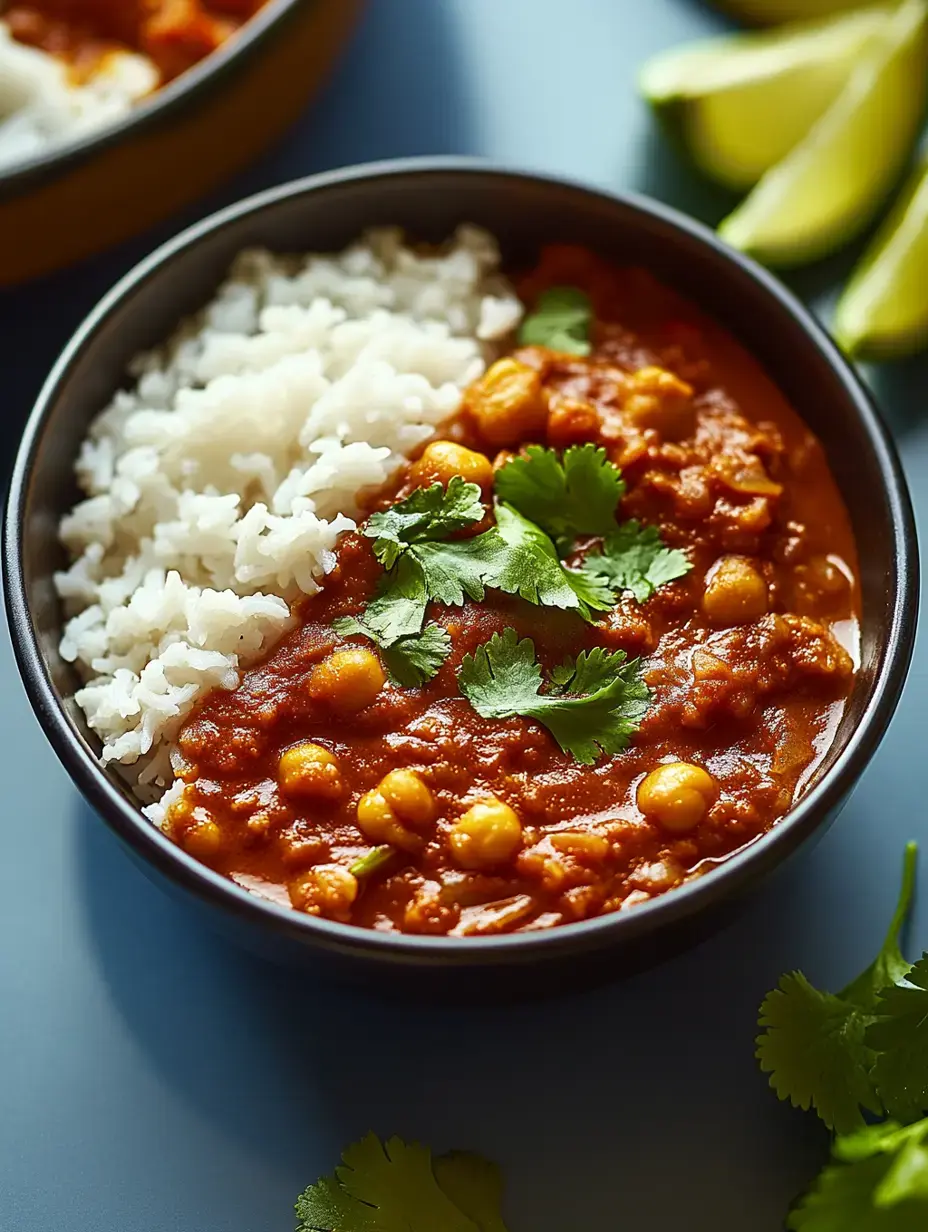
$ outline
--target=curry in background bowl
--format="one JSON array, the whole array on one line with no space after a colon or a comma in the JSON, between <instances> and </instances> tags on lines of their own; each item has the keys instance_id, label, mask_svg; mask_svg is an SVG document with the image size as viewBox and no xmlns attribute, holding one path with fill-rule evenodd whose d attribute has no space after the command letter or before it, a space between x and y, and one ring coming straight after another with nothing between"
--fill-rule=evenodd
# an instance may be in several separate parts
<instances>
[{"instance_id":1,"label":"curry in background bowl","mask_svg":"<svg viewBox=\"0 0 928 1232\"><path fill-rule=\"evenodd\" d=\"M14 283L52 270L137 233L196 198L249 161L292 121L322 80L362 8L359 0L15 0L0 7L0 283Z\"/></svg>"},{"instance_id":2,"label":"curry in background bowl","mask_svg":"<svg viewBox=\"0 0 928 1232\"><path fill-rule=\"evenodd\" d=\"M395 968L514 972L540 956L588 968L605 948L634 965L683 940L830 817L874 746L894 706L910 653L914 619L911 514L893 454L864 394L828 342L775 282L669 211L536 178L469 167L412 166L314 179L225 212L158 254L104 304L55 373L30 428L11 497L9 598L25 677L59 751L110 821L150 862L239 921L248 941L382 975ZM48 425L70 410L74 427L53 449ZM66 494L63 479L77 455L82 501ZM106 373L91 367L107 322ZM47 598L52 568L67 620Z\"/></svg>"}]
</instances>

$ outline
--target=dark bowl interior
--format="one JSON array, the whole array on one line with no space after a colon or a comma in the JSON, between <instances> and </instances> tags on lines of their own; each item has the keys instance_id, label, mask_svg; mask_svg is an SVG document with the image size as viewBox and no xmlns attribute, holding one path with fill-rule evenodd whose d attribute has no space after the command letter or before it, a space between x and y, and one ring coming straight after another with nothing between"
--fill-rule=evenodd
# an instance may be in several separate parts
<instances>
[{"instance_id":1,"label":"dark bowl interior","mask_svg":"<svg viewBox=\"0 0 928 1232\"><path fill-rule=\"evenodd\" d=\"M50 376L25 433L12 484L4 556L6 592L17 656L36 712L53 745L82 790L148 869L160 869L175 889L204 905L246 944L279 959L315 962L337 976L394 984L404 972L423 985L469 982L496 991L542 984L530 968L546 960L582 979L642 966L699 936L757 880L830 820L874 751L895 708L911 656L916 618L917 556L911 507L894 449L865 392L824 332L774 278L718 243L709 231L656 203L454 159L370 167L325 175L270 191L208 219L155 253L112 291L80 330ZM863 611L862 668L836 741L815 783L786 820L743 852L701 879L632 911L538 933L476 940L387 936L305 917L257 899L193 861L142 818L130 796L95 764L97 743L68 699L78 682L56 651L62 620L51 577L64 561L55 530L60 518L78 496L71 468L89 421L120 385L130 356L164 338L182 316L205 303L238 250L256 244L279 250L338 249L371 224L400 223L418 240L439 241L463 220L481 224L499 236L507 264L529 263L543 242L580 241L613 258L644 265L717 318L758 358L823 444L851 516L859 550Z\"/></svg>"}]
</instances>

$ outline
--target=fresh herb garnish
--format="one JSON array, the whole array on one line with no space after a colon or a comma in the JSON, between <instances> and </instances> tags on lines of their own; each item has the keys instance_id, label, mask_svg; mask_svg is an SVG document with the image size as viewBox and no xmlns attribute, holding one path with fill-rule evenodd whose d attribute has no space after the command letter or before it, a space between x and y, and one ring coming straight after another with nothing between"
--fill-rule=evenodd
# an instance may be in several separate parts
<instances>
[{"instance_id":1,"label":"fresh herb garnish","mask_svg":"<svg viewBox=\"0 0 928 1232\"><path fill-rule=\"evenodd\" d=\"M601 755L622 752L644 715L649 697L637 660L629 661L623 651L608 652L601 646L568 660L551 675L546 693L541 692L544 681L531 639L519 639L516 630L508 628L464 657L458 678L460 690L479 714L486 718L524 717L537 719L550 731L562 749L583 764L593 764Z\"/></svg>"},{"instance_id":2,"label":"fresh herb garnish","mask_svg":"<svg viewBox=\"0 0 928 1232\"><path fill-rule=\"evenodd\" d=\"M640 604L652 596L659 587L684 576L693 567L683 551L665 546L656 527L643 525L635 520L629 520L607 535L603 543L602 551L588 554L580 567L580 572L589 579L620 592L629 591Z\"/></svg>"},{"instance_id":3,"label":"fresh herb garnish","mask_svg":"<svg viewBox=\"0 0 928 1232\"><path fill-rule=\"evenodd\" d=\"M359 880L363 880L372 876L393 860L397 849L389 845L381 845L373 848L350 865L348 871Z\"/></svg>"},{"instance_id":4,"label":"fresh herb garnish","mask_svg":"<svg viewBox=\"0 0 928 1232\"><path fill-rule=\"evenodd\" d=\"M388 569L411 544L444 539L455 532L471 527L480 521L485 513L478 485L467 482L460 476L454 476L446 487L439 483L417 489L408 497L384 511L373 513L363 527L364 535L374 540L374 552L381 564Z\"/></svg>"},{"instance_id":5,"label":"fresh herb garnish","mask_svg":"<svg viewBox=\"0 0 928 1232\"><path fill-rule=\"evenodd\" d=\"M568 448L562 458L553 450L534 445L498 470L496 482L495 526L468 538L453 537L480 524L486 514L479 487L455 475L445 489L440 483L416 491L388 509L372 515L362 529L385 571L375 596L360 616L337 619L334 628L344 636L363 635L380 646L387 668L395 682L412 687L431 679L451 652L450 638L439 625L423 629L429 602L458 607L467 600L482 601L488 588L519 596L531 604L575 612L588 621L613 607L624 588L645 599L661 584L683 574L690 566L683 553L665 548L656 529L616 522L616 510L625 488L619 470L600 447L585 445ZM580 568L567 568L562 561L579 536L605 537L604 551L590 555Z\"/></svg>"},{"instance_id":6,"label":"fresh herb garnish","mask_svg":"<svg viewBox=\"0 0 928 1232\"><path fill-rule=\"evenodd\" d=\"M524 344L544 346L557 351L580 355L588 355L591 349L589 338L594 315L590 299L581 289L570 286L548 288L538 296L533 312L525 317L519 331L519 341Z\"/></svg>"},{"instance_id":7,"label":"fresh herb garnish","mask_svg":"<svg viewBox=\"0 0 928 1232\"><path fill-rule=\"evenodd\" d=\"M402 639L383 651L384 663L395 682L404 687L418 687L434 677L452 651L452 641L446 629L435 623L427 624L420 634Z\"/></svg>"},{"instance_id":8,"label":"fresh herb garnish","mask_svg":"<svg viewBox=\"0 0 928 1232\"><path fill-rule=\"evenodd\" d=\"M903 1105L921 1112L928 1108L928 1055L911 1074L901 1074L895 1058L879 1051L890 1038L896 1051L912 1038L912 1029L924 1039L924 1024L908 1015L909 1006L928 1008L928 992L914 984L910 990L915 1001L910 1001L908 979L913 970L900 951L899 936L911 903L915 877L916 845L910 843L906 850L902 885L896 911L880 952L872 964L838 995L817 990L799 971L784 976L761 1006L757 1057L778 1096L804 1109L814 1108L826 1125L840 1133L850 1133L864 1125L862 1109L876 1114ZM928 965L923 958L915 978L923 980Z\"/></svg>"},{"instance_id":9,"label":"fresh herb garnish","mask_svg":"<svg viewBox=\"0 0 928 1232\"><path fill-rule=\"evenodd\" d=\"M341 1166L309 1188L296 1200L297 1232L506 1232L500 1208L502 1188L499 1172L494 1166L476 1156L457 1151L433 1160L429 1148L393 1137L383 1143L371 1134L343 1151Z\"/></svg>"},{"instance_id":10,"label":"fresh herb garnish","mask_svg":"<svg viewBox=\"0 0 928 1232\"><path fill-rule=\"evenodd\" d=\"M605 449L591 444L569 447L560 459L554 450L537 445L527 446L524 455L515 457L499 469L494 480L498 496L560 543L582 536L605 536L616 530L616 510L625 490L620 469L609 461Z\"/></svg>"}]
</instances>

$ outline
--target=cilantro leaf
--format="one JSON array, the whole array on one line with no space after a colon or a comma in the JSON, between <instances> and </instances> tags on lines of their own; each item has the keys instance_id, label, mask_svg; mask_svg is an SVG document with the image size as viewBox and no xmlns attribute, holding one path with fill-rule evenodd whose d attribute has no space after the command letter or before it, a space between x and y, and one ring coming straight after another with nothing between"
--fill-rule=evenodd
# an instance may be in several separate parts
<instances>
[{"instance_id":1,"label":"cilantro leaf","mask_svg":"<svg viewBox=\"0 0 928 1232\"><path fill-rule=\"evenodd\" d=\"M424 628L420 634L400 639L384 651L384 660L391 676L396 683L405 687L415 687L420 686L434 677L451 652L452 642L447 630L438 624L432 623Z\"/></svg>"},{"instance_id":2,"label":"cilantro leaf","mask_svg":"<svg viewBox=\"0 0 928 1232\"><path fill-rule=\"evenodd\" d=\"M875 1113L882 1110L868 1074L875 1056L864 1040L869 1018L850 1002L814 988L800 971L782 976L778 988L769 993L761 1007L759 1025L766 1029L757 1039L757 1057L761 1070L770 1074L770 1084L780 1098L804 1109L814 1108L825 1124L843 1134L864 1125L861 1106Z\"/></svg>"},{"instance_id":3,"label":"cilantro leaf","mask_svg":"<svg viewBox=\"0 0 928 1232\"><path fill-rule=\"evenodd\" d=\"M421 630L425 615L429 596L421 566L410 557L402 556L390 571L381 578L377 594L360 617L341 617L332 622L335 630L343 636L364 635L383 648L389 647L402 638L416 634Z\"/></svg>"},{"instance_id":4,"label":"cilantro leaf","mask_svg":"<svg viewBox=\"0 0 928 1232\"><path fill-rule=\"evenodd\" d=\"M616 529L616 510L625 490L620 469L609 461L605 450L592 444L569 447L560 459L555 450L536 445L527 446L524 454L513 458L496 472L495 489L497 496L557 540L563 541L586 535L596 536L608 534Z\"/></svg>"},{"instance_id":5,"label":"cilantro leaf","mask_svg":"<svg viewBox=\"0 0 928 1232\"><path fill-rule=\"evenodd\" d=\"M575 589L569 572L561 565L553 544L546 533L510 506L501 503L496 510L498 535L507 549L495 561L493 570L487 574L487 584L510 594L517 594L532 604L579 610L585 616L589 615Z\"/></svg>"},{"instance_id":6,"label":"cilantro leaf","mask_svg":"<svg viewBox=\"0 0 928 1232\"><path fill-rule=\"evenodd\" d=\"M503 1190L502 1176L498 1167L480 1156L466 1152L454 1151L434 1158L433 1171L437 1182L454 1204L475 1223L481 1232L507 1232L501 1213Z\"/></svg>"},{"instance_id":7,"label":"cilantro leaf","mask_svg":"<svg viewBox=\"0 0 928 1232\"><path fill-rule=\"evenodd\" d=\"M630 591L639 603L646 601L661 586L683 576L693 567L683 551L665 546L656 527L643 525L635 520L629 520L610 533L604 540L603 551L588 555L581 566L581 572L588 577L609 585L617 591Z\"/></svg>"},{"instance_id":8,"label":"cilantro leaf","mask_svg":"<svg viewBox=\"0 0 928 1232\"><path fill-rule=\"evenodd\" d=\"M818 990L799 972L784 976L761 1006L759 1025L766 1029L757 1039L757 1057L778 1096L802 1108L814 1107L824 1122L839 1133L847 1133L863 1125L861 1107L878 1114L884 1110L874 1070L879 1061L889 1094L902 1095L901 1077L878 1053L870 1029L880 1012L881 996L911 969L899 949L899 936L910 909L914 883L917 846L912 842L906 848L900 894L890 927L876 960L837 996ZM922 1065L919 1072L928 1077L928 1067ZM903 1034L896 1035L897 1047Z\"/></svg>"},{"instance_id":9,"label":"cilantro leaf","mask_svg":"<svg viewBox=\"0 0 928 1232\"><path fill-rule=\"evenodd\" d=\"M852 1135L838 1138L833 1147L834 1163L824 1169L813 1188L793 1209L786 1225L793 1232L918 1232L928 1226L928 1150L924 1144L928 1133L928 1120L903 1128L892 1122L867 1127Z\"/></svg>"},{"instance_id":10,"label":"cilantro leaf","mask_svg":"<svg viewBox=\"0 0 928 1232\"><path fill-rule=\"evenodd\" d=\"M408 497L384 511L373 513L362 529L364 535L375 540L374 551L379 562L389 569L410 544L430 540L439 540L481 521L485 513L479 486L465 481L461 476L454 476L446 487L440 483L417 489Z\"/></svg>"},{"instance_id":11,"label":"cilantro leaf","mask_svg":"<svg viewBox=\"0 0 928 1232\"><path fill-rule=\"evenodd\" d=\"M485 595L485 583L492 584L493 572L506 549L496 530L492 529L471 539L448 542L425 542L411 546L409 552L421 569L429 599L451 606L460 606L464 601L465 595L475 601L481 601Z\"/></svg>"},{"instance_id":12,"label":"cilantro leaf","mask_svg":"<svg viewBox=\"0 0 928 1232\"><path fill-rule=\"evenodd\" d=\"M406 1143L395 1136L383 1143L372 1133L346 1150L343 1155L344 1164L335 1170L339 1183L350 1196L376 1209L379 1215L379 1228L386 1232L478 1232L477 1225L456 1207L434 1179L430 1149L417 1143Z\"/></svg>"},{"instance_id":13,"label":"cilantro leaf","mask_svg":"<svg viewBox=\"0 0 928 1232\"><path fill-rule=\"evenodd\" d=\"M638 661L628 661L624 651L608 652L598 647L564 663L552 679L556 691L542 694L542 674L531 639L519 639L515 629L508 628L465 656L458 676L460 691L484 718L503 718L517 715L535 719L547 727L562 749L583 764L592 764L598 757L623 751L642 720L650 692L642 680Z\"/></svg>"},{"instance_id":14,"label":"cilantro leaf","mask_svg":"<svg viewBox=\"0 0 928 1232\"><path fill-rule=\"evenodd\" d=\"M429 1149L416 1143L408 1144L395 1136L383 1144L373 1133L343 1151L343 1164L336 1169L335 1176L324 1178L306 1190L297 1201L298 1232L481 1232L480 1227L452 1202L434 1178Z\"/></svg>"},{"instance_id":15,"label":"cilantro leaf","mask_svg":"<svg viewBox=\"0 0 928 1232\"><path fill-rule=\"evenodd\" d=\"M579 288L568 286L550 288L539 295L533 312L524 318L519 331L519 341L524 344L545 346L555 350L580 355L587 355L590 351L589 335L593 317L592 305L588 296Z\"/></svg>"},{"instance_id":16,"label":"cilantro leaf","mask_svg":"<svg viewBox=\"0 0 928 1232\"><path fill-rule=\"evenodd\" d=\"M909 841L904 852L902 881L894 914L879 954L872 964L846 988L839 995L865 1008L873 1008L880 993L906 977L911 967L900 950L900 935L909 913L914 893L917 864L917 844Z\"/></svg>"},{"instance_id":17,"label":"cilantro leaf","mask_svg":"<svg viewBox=\"0 0 928 1232\"><path fill-rule=\"evenodd\" d=\"M924 955L901 981L880 991L876 1007L876 1017L868 1029L866 1043L878 1053L871 1076L888 1115L905 1121L920 1117L928 1108L928 955Z\"/></svg>"},{"instance_id":18,"label":"cilantro leaf","mask_svg":"<svg viewBox=\"0 0 928 1232\"><path fill-rule=\"evenodd\" d=\"M308 1188L296 1199L295 1210L298 1221L297 1232L362 1232L383 1232L383 1226L375 1209L355 1199L344 1190L336 1177L324 1177Z\"/></svg>"}]
</instances>

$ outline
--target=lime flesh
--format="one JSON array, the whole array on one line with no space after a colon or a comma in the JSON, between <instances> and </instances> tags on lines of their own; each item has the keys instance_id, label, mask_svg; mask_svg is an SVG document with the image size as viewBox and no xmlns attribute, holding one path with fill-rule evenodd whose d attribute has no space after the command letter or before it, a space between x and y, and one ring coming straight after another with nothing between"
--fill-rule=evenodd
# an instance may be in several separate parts
<instances>
[{"instance_id":1,"label":"lime flesh","mask_svg":"<svg viewBox=\"0 0 928 1232\"><path fill-rule=\"evenodd\" d=\"M781 31L749 33L714 39L658 55L644 66L639 83L644 97L685 146L696 163L707 175L734 189L749 189L800 142L811 126L837 98L853 73L854 66L888 20L886 6L878 6L825 22L799 23Z\"/></svg>"},{"instance_id":2,"label":"lime flesh","mask_svg":"<svg viewBox=\"0 0 928 1232\"><path fill-rule=\"evenodd\" d=\"M832 15L863 7L873 0L717 0L718 6L743 21L760 24L776 24Z\"/></svg>"},{"instance_id":3,"label":"lime flesh","mask_svg":"<svg viewBox=\"0 0 928 1232\"><path fill-rule=\"evenodd\" d=\"M839 343L853 358L878 360L901 357L920 349L928 343L928 159L924 159L855 272L837 307L833 331Z\"/></svg>"},{"instance_id":4,"label":"lime flesh","mask_svg":"<svg viewBox=\"0 0 928 1232\"><path fill-rule=\"evenodd\" d=\"M902 171L921 124L928 87L928 0L905 0L897 10L890 12L838 98L787 157L764 176L746 200L720 225L719 232L729 243L771 265L796 265L819 258L851 238L867 225Z\"/></svg>"}]
</instances>

